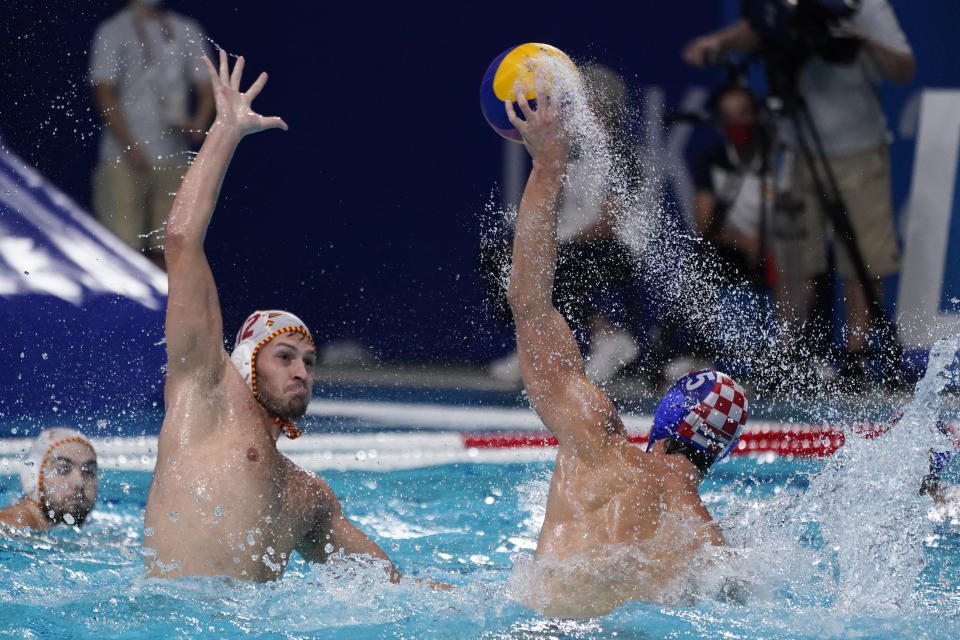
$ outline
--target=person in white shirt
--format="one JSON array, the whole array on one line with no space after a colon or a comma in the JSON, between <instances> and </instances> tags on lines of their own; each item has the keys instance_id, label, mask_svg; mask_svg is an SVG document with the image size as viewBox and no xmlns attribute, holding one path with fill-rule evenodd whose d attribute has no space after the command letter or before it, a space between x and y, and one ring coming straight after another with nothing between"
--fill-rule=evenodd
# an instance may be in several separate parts
<instances>
[{"instance_id":1,"label":"person in white shirt","mask_svg":"<svg viewBox=\"0 0 960 640\"><path fill-rule=\"evenodd\" d=\"M846 35L859 41L859 48L851 63L830 62L819 55L811 55L798 69L795 89L807 107L837 185L869 277L868 282L877 301L882 299L882 278L899 270L900 255L894 223L890 184L889 135L875 88L885 78L902 85L913 81L916 60L888 0L863 0L857 10L842 26ZM805 160L798 156L793 163L790 191L803 203L801 264L787 264L783 257L791 248L775 245L779 271L799 268L806 284L800 317L806 316L812 296L812 278L827 270L827 213ZM870 295L859 280L845 242L836 241L837 270L844 281L847 328L846 352L842 365L851 375L862 376L871 326ZM694 39L683 51L684 60L695 66L704 67L712 55L733 51L753 52L762 45L762 36L745 16L726 28ZM797 134L787 122L780 132L786 146L797 149ZM815 148L809 131L800 131L808 148Z\"/></svg>"},{"instance_id":2,"label":"person in white shirt","mask_svg":"<svg viewBox=\"0 0 960 640\"><path fill-rule=\"evenodd\" d=\"M99 162L93 175L93 210L98 219L131 247L148 252L156 264L162 265L162 229L184 172L190 150L201 142L214 114L214 100L201 58L208 53L205 34L197 22L168 10L155 0L132 0L127 7L100 25L91 44L89 79L95 104L105 124L99 146ZM191 90L194 95L194 107L191 112Z\"/></svg>"}]
</instances>

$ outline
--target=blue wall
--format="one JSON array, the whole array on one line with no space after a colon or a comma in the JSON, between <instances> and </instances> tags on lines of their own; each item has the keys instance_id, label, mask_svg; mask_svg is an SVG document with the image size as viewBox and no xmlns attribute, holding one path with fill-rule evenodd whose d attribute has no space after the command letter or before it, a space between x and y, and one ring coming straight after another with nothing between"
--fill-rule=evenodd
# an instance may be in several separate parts
<instances>
[{"instance_id":1,"label":"blue wall","mask_svg":"<svg viewBox=\"0 0 960 640\"><path fill-rule=\"evenodd\" d=\"M578 60L595 59L620 70L635 89L657 84L665 90L668 102L677 103L690 85L717 81L717 75L691 70L680 61L679 50L690 37L723 24L730 3L511 2L283 3L270 11L234 2L167 3L176 9L187 8L217 43L248 58L248 77L265 68L272 78L256 106L262 113L282 115L291 127L288 133L273 131L245 139L233 163L206 245L219 286L228 336L252 308L285 307L303 316L322 340L356 338L386 359L482 361L499 353L511 336L485 312L475 257L487 202L496 202L502 152L500 139L485 125L478 106L478 82L490 60L509 45L529 40L556 44ZM15 0L5 2L0 37L5 42L0 78L0 128L10 146L83 204L87 204L99 122L92 110L84 80L88 41L97 23L118 9L90 1L63 1L50 11ZM913 3L893 2L918 56L918 75L914 87L882 89L894 129L906 100L920 86L960 86L960 72L946 47L960 22L958 3ZM897 204L906 196L913 140L900 140L893 146Z\"/></svg>"}]
</instances>

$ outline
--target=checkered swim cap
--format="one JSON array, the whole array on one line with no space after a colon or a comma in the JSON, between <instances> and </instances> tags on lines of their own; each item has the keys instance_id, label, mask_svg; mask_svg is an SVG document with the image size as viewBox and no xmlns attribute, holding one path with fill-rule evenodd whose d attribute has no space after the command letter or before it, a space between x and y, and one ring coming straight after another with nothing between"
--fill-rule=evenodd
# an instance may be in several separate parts
<instances>
[{"instance_id":1,"label":"checkered swim cap","mask_svg":"<svg viewBox=\"0 0 960 640\"><path fill-rule=\"evenodd\" d=\"M676 381L667 392L657 409L649 438L647 450L657 441L663 439L673 439L687 443L704 452L716 460L723 459L736 445L743 427L747 421L748 403L744 389L726 374L712 370L701 370L689 374Z\"/></svg>"}]
</instances>

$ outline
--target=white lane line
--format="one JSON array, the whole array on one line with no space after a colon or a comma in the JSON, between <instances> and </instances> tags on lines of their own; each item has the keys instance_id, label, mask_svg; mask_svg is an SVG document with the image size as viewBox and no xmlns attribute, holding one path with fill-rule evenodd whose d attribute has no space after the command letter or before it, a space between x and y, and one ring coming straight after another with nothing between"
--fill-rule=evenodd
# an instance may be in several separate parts
<instances>
[{"instance_id":1,"label":"white lane line","mask_svg":"<svg viewBox=\"0 0 960 640\"><path fill-rule=\"evenodd\" d=\"M495 429L507 428L533 431L543 429L543 424L530 408L483 408L447 405L387 402L313 400L308 407L307 414L312 416L353 418L369 423L394 426L415 426L423 428L441 428L449 430Z\"/></svg>"},{"instance_id":2,"label":"white lane line","mask_svg":"<svg viewBox=\"0 0 960 640\"><path fill-rule=\"evenodd\" d=\"M278 448L296 463L312 471L345 470L389 471L461 463L520 463L553 459L556 451L551 447L526 447L502 449L465 448L461 434L455 432L437 433L390 433L336 434L310 434L293 441L284 439L278 440ZM90 438L97 451L99 466L106 469L137 471L152 471L156 463L157 437ZM15 475L19 473L23 453L31 444L31 439L0 439L0 475Z\"/></svg>"},{"instance_id":3,"label":"white lane line","mask_svg":"<svg viewBox=\"0 0 960 640\"><path fill-rule=\"evenodd\" d=\"M312 416L352 418L369 424L402 427L414 427L458 432L491 431L540 432L546 428L531 408L489 408L432 404L314 399L308 407L307 414ZM752 420L744 427L747 432L775 433L785 431L806 431L819 429L829 426L803 423L792 423L773 420ZM621 418L630 433L647 433L653 421L653 415L622 413Z\"/></svg>"},{"instance_id":4,"label":"white lane line","mask_svg":"<svg viewBox=\"0 0 960 640\"><path fill-rule=\"evenodd\" d=\"M326 400L313 400L308 407L307 414L312 416L350 418L377 425L431 428L458 431L491 430L541 431L546 428L531 408L485 408L435 404ZM652 421L653 415L621 414L625 426L632 431L647 431Z\"/></svg>"}]
</instances>

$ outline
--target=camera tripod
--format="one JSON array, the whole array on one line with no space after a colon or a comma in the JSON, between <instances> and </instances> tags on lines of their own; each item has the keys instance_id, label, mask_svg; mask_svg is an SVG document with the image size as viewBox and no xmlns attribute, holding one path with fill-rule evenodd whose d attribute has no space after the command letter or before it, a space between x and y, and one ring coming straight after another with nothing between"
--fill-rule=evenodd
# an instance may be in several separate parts
<instances>
[{"instance_id":1,"label":"camera tripod","mask_svg":"<svg viewBox=\"0 0 960 640\"><path fill-rule=\"evenodd\" d=\"M791 82L789 94L781 91L782 111L790 120L794 128L798 150L809 171L815 189L834 230L836 239L842 242L847 251L856 276L866 295L871 328L877 331L880 342L880 352L884 378L897 383L901 375L903 352L897 337L895 326L883 308L878 290L870 276L845 204L820 136L803 96L794 89L795 84ZM809 135L812 145L805 139Z\"/></svg>"}]
</instances>

